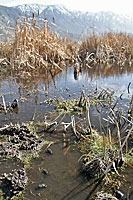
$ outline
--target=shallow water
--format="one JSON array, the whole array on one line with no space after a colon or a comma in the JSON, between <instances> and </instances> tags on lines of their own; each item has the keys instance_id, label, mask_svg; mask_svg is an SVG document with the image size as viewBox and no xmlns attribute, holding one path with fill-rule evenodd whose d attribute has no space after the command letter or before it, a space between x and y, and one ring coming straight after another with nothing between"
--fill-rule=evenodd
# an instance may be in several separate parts
<instances>
[{"instance_id":1,"label":"shallow water","mask_svg":"<svg viewBox=\"0 0 133 200\"><path fill-rule=\"evenodd\" d=\"M124 110L126 115L129 105L130 100L131 102L131 97L133 93L133 71L130 67L128 70L118 69L109 72L103 73L103 69L100 74L99 69L95 71L89 70L88 69L78 74L76 78L73 72L73 67L68 67L63 72L58 74L53 78L50 74L46 77L46 75L40 74L36 76L32 77L28 76L25 74L20 76L15 74L14 75L10 74L5 75L0 78L0 95L4 95L5 100L6 104L11 103L15 98L19 99L19 109L17 113L14 113L10 116L8 113L5 117L4 113L0 113L0 127L8 122L14 122L12 123L31 121L34 117L36 121L43 120L44 116L48 116L50 111L54 111L55 107L42 102L46 100L46 99L64 97L65 99L70 98L79 98L81 94L81 91L85 90L85 94L89 96L96 87L100 92L104 88L109 88L115 91L114 97L116 102L118 99L118 106ZM95 128L99 129L99 114L96 109L95 106L91 106L90 109L91 121ZM129 94L127 89L129 82L131 82L129 90ZM122 93L122 100L119 98ZM2 103L2 98L0 98L0 103ZM104 121L101 122L104 123Z\"/></svg>"},{"instance_id":2,"label":"shallow water","mask_svg":"<svg viewBox=\"0 0 133 200\"><path fill-rule=\"evenodd\" d=\"M16 98L21 99L19 102L19 110L17 114L13 114L11 120L16 121L27 121L31 120L36 111L38 117L38 114L40 119L44 114L44 108L49 111L49 107L45 104L39 104L46 99L56 97L75 98L80 96L83 89L87 95L93 90L97 87L99 91L105 88L110 88L115 91L115 95L116 99L123 93L123 101L118 101L123 104L124 108L124 102L129 102L133 93L133 82L132 84L133 76L133 72L130 68L130 72L126 71L122 73L118 73L118 69L116 76L114 71L110 75L108 74L107 76L99 73L99 77L95 72L93 75L93 72L88 70L78 74L77 76L77 80L75 79L73 71L73 67L69 67L61 73L52 78L51 78L49 74L48 81L43 74L33 78L26 75L23 76L23 78L16 75L12 76L0 76L0 95L4 95L5 100L6 104L13 101ZM10 120L8 114L6 120L3 113L0 113L0 120L1 124L6 123L7 119ZM131 82L129 93L127 89L129 82ZM0 97L0 103L2 103L2 99Z\"/></svg>"},{"instance_id":3,"label":"shallow water","mask_svg":"<svg viewBox=\"0 0 133 200\"><path fill-rule=\"evenodd\" d=\"M120 69L116 68L116 71L108 68L103 72L103 69L91 70L86 70L76 75L73 72L73 67L67 67L62 73L58 74L54 77L48 75L48 79L42 74L31 78L26 75L20 77L14 74L0 75L0 95L4 95L6 104L13 101L15 98L19 99L19 110L11 115L8 113L0 113L0 127L9 122L18 123L34 120L35 121L43 121L45 115L49 119L54 119L55 117L52 113L55 109L54 105L49 105L45 103L40 103L49 98L57 97L72 98L79 98L83 89L88 96L96 87L99 91L104 88L112 88L115 92L116 101L123 92L122 99L118 101L118 106L123 109L126 114L133 91L133 69ZM25 199L57 200L70 199L76 200L81 199L85 200L90 190L90 187L85 190L87 183L83 177L79 175L79 171L80 167L78 161L81 154L74 143L74 136L66 133L66 139L71 143L66 147L64 149L63 136L63 131L54 135L41 133L47 140L56 142L51 147L53 154L49 156L45 151L45 146L40 153L40 157L33 160L31 164L31 167L28 171L29 183L26 189L25 196L24 194ZM92 124L97 128L99 127L98 118L98 113L93 105L90 108L91 120ZM133 179L129 174L133 172L130 167L126 176L130 177L127 187L121 189L125 192L132 183ZM47 184L47 188L38 190L36 190L36 186L43 183ZM48 175L43 174L42 169L46 169L50 172ZM127 89L129 82L131 82L129 93ZM4 172L0 169L0 174ZM0 99L0 103L2 103L2 99ZM69 121L69 117L65 120ZM11 166L8 162L7 165Z\"/></svg>"}]
</instances>

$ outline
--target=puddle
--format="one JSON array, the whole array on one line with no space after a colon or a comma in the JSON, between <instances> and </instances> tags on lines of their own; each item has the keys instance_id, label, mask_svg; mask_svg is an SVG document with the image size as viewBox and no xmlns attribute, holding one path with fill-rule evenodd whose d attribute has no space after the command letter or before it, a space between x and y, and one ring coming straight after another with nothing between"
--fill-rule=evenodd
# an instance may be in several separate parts
<instances>
[{"instance_id":1,"label":"puddle","mask_svg":"<svg viewBox=\"0 0 133 200\"><path fill-rule=\"evenodd\" d=\"M103 70L99 68L95 71L91 69L78 74L75 76L73 72L73 67L67 67L62 73L58 74L54 77L48 76L49 78L42 74L33 78L23 76L23 78L18 77L14 74L0 75L0 95L4 95L6 104L13 102L15 98L19 99L19 108L17 112L11 114L0 113L0 127L10 122L14 123L19 122L19 123L34 120L35 122L44 120L44 116L54 119L53 114L48 112L55 110L54 105L49 105L45 103L39 104L48 98L58 97L71 98L77 98L81 95L81 91L84 90L86 94L88 94L97 87L98 89L109 88L115 90L115 98L118 99L123 92L122 99L124 100L119 100L119 106L122 105L126 112L133 93L133 71L131 68L125 69L116 68L116 70L108 69ZM56 200L66 200L71 199L75 200L86 199L89 192L90 188L84 190L87 184L87 183L83 177L79 175L79 171L80 167L77 161L81 155L73 141L74 141L73 135L67 135L67 138L73 142L65 148L63 145L63 131L55 135L50 134L44 135L48 141L58 141L50 147L54 153L50 155L45 152L45 146L42 150L39 158L34 159L31 164L31 168L28 170L29 184L28 184L25 192L24 199ZM98 114L94 106L90 107L92 124L98 127ZM45 183L47 188L36 190L37 185ZM12 170L12 163L7 162L2 166L9 166ZM48 170L48 175L43 173L43 169ZM4 172L0 164L0 174ZM131 83L129 92L127 88L130 81ZM133 179L132 177L127 186L128 188ZM130 177L131 169L129 168L130 173L125 175ZM0 103L2 103L2 98L0 98Z\"/></svg>"}]
</instances>

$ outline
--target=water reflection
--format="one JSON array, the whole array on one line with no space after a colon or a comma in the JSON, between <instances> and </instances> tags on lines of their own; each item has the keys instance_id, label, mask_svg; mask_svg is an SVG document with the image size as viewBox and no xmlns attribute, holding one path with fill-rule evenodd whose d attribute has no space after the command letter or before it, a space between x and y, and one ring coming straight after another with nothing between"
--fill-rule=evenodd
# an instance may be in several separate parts
<instances>
[{"instance_id":1,"label":"water reflection","mask_svg":"<svg viewBox=\"0 0 133 200\"><path fill-rule=\"evenodd\" d=\"M82 71L72 66L70 67L66 67L64 71L60 73L55 76L49 71L33 72L35 73L30 74L27 72L17 72L17 73L10 70L5 71L1 71L0 78L0 92L1 94L6 93L10 91L17 93L20 99L23 95L29 98L33 93L34 95L34 101L36 105L40 100L39 97L41 93L46 94L47 93L55 95L60 95L60 88L64 88L63 89L67 87L71 90L72 94L76 93L78 96L81 91L81 87L85 87L84 88L88 86L93 88L98 87L109 87L115 89L115 91L123 91L127 89L129 82L131 82L130 89L130 93L132 93L133 84L132 83L133 73L133 69L130 67L125 67L121 68L116 66L112 68L108 66L97 65L95 68L82 68ZM64 89L64 91L61 95L67 95L67 93Z\"/></svg>"},{"instance_id":2,"label":"water reflection","mask_svg":"<svg viewBox=\"0 0 133 200\"><path fill-rule=\"evenodd\" d=\"M74 66L69 67L61 73L60 73L55 76L53 75L51 71L47 71L35 72L31 74L27 72L18 72L14 71L14 72L8 69L7 71L1 71L0 76L0 81L2 86L2 80L7 80L9 84L13 80L18 88L18 92L21 98L22 94L27 93L27 95L32 91L36 92L35 97L35 101L37 104L38 100L38 94L37 90L41 87L46 91L52 88L53 89L55 90L66 85L68 82L72 82L70 88L74 82L74 79L78 85L80 80L80 84L88 83L92 84L91 83L97 80L99 82L104 82L103 86L104 85L108 82L113 82L113 76L115 80L116 79L115 83L119 82L123 82L123 80L129 83L128 81L131 81L132 77L133 69L130 67L125 67L121 68L117 66L115 67L111 67L107 66L97 65L96 67L90 68L89 69L86 67L78 68ZM73 73L73 78L72 76ZM63 81L65 80L66 82Z\"/></svg>"},{"instance_id":3,"label":"water reflection","mask_svg":"<svg viewBox=\"0 0 133 200\"><path fill-rule=\"evenodd\" d=\"M121 76L121 75L126 73L129 74L133 72L133 68L131 67L121 67L117 66L115 67L111 67L107 65L106 66L102 65L97 65L97 66L88 70L88 74L91 79L93 80L94 76L96 78L101 78L99 77L105 78L103 77L117 76Z\"/></svg>"}]
</instances>

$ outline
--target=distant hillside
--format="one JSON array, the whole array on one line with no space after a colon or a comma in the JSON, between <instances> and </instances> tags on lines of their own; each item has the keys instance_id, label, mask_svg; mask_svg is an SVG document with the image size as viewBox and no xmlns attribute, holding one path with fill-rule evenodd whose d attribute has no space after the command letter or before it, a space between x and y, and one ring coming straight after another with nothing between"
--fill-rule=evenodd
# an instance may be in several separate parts
<instances>
[{"instance_id":1,"label":"distant hillside","mask_svg":"<svg viewBox=\"0 0 133 200\"><path fill-rule=\"evenodd\" d=\"M102 33L110 31L117 32L121 32L132 33L133 35L133 18L127 16L123 16L115 14L111 12L107 12L91 13L87 12L85 13L77 11L71 11L61 5L51 5L47 6L35 4L31 4L27 5L22 5L14 7L10 7L0 6L0 37L3 39L7 33L13 34L12 33L16 19L17 18L21 21L22 21L24 16L29 18L32 14L33 11L35 15L37 20L38 24L42 25L45 17L48 20L50 28L57 31L63 36L67 35L77 39L80 39L82 34L84 33L91 32Z\"/></svg>"},{"instance_id":2,"label":"distant hillside","mask_svg":"<svg viewBox=\"0 0 133 200\"><path fill-rule=\"evenodd\" d=\"M10 7L0 6L0 38L4 39L6 35L12 35L12 34L14 31L14 27L16 20L16 18L21 18L19 17L23 16L23 14L19 8Z\"/></svg>"}]
</instances>

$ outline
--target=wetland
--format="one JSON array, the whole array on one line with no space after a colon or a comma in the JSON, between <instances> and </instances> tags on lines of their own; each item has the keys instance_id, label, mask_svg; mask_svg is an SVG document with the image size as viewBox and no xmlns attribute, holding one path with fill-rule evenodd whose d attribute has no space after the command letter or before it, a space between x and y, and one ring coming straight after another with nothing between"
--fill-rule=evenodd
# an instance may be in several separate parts
<instances>
[{"instance_id":1,"label":"wetland","mask_svg":"<svg viewBox=\"0 0 133 200\"><path fill-rule=\"evenodd\" d=\"M75 117L75 121L85 128L86 126L86 117L84 111L79 109L74 112L71 108L71 102L79 102L83 90L87 96L92 98L91 102L95 101L94 96L100 94L102 90L109 90L114 92L113 102L119 101L115 108L116 109L122 109L124 116L127 116L127 112L129 107L133 89L132 83L130 86L130 93L128 93L128 84L133 78L132 69L131 71L120 69L112 74L98 76L96 71L93 73L87 69L79 74L77 79L75 79L73 66L69 66L62 72L58 74L52 79L48 78L48 80L40 74L40 77L33 77L31 81L30 79L25 77L20 79L17 75L13 74L9 75L3 74L1 77L1 82L0 92L4 97L6 105L10 105L15 99L18 99L18 107L11 112L1 112L0 115L1 128L8 124L17 125L25 123L32 127L32 126L36 127L37 134L40 138L40 142L45 141L38 153L31 158L28 157L28 152L32 144L28 143L24 154L27 159L21 158L16 155L9 156L9 158L1 156L0 172L1 174L11 172L17 165L17 169L26 166L28 181L22 199L86 199L88 194L92 190L91 187L86 188L88 181L81 173L81 165L78 161L81 156L89 147L81 147L81 152L78 144L79 140L69 126L68 130L64 130L64 125L60 126L62 122L70 124L73 114ZM99 104L97 109L95 104L91 103L89 113L90 111L90 119L93 129L101 132L101 125L106 127L102 129L106 134L107 125L103 118L106 118L108 109ZM125 177L124 188L122 184L122 192L126 194L133 180L131 175L133 170L128 166L125 170ZM49 125L60 115L62 115L56 120L58 124L56 124L49 129L46 126L45 121ZM114 132L114 137L116 137L115 128L111 127ZM132 138L129 143L130 148L132 148ZM65 110L62 105L64 101L66 108ZM10 140L13 140L15 136L10 136ZM15 143L19 142L18 136ZM86 138L87 132L83 133ZM30 136L30 143L33 138ZM20 137L22 135L15 133ZM99 146L98 151L102 148ZM92 182L92 178L88 183ZM89 145L94 145L93 142ZM95 92L97 87L97 94ZM100 117L102 122L99 121ZM46 185L48 187L42 187ZM123 94L121 98L119 97ZM66 102L68 102L68 107ZM72 105L74 108L74 103Z\"/></svg>"},{"instance_id":2,"label":"wetland","mask_svg":"<svg viewBox=\"0 0 133 200\"><path fill-rule=\"evenodd\" d=\"M132 181L133 183L133 161L132 159L133 151L133 67L132 36L128 35L111 33L100 36L94 34L81 42L76 41L72 41L67 38L61 39L59 35L50 31L47 23L44 21L44 28L36 28L35 21L33 14L31 25L24 20L23 24L19 27L16 19L15 36L14 40L2 42L0 44L0 151L0 199L41 200L85 200L90 199L101 200L105 199L132 200L133 196Z\"/></svg>"}]
</instances>

